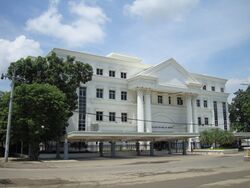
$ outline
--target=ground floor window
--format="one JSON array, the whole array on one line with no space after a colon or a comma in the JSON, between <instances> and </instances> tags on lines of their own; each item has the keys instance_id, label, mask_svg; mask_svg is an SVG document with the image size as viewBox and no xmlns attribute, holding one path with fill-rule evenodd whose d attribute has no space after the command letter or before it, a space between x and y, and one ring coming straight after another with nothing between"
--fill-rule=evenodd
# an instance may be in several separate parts
<instances>
[{"instance_id":1,"label":"ground floor window","mask_svg":"<svg viewBox=\"0 0 250 188\"><path fill-rule=\"evenodd\" d=\"M103 121L103 112L99 111L97 111L96 114L96 120L99 121Z\"/></svg>"},{"instance_id":2,"label":"ground floor window","mask_svg":"<svg viewBox=\"0 0 250 188\"><path fill-rule=\"evenodd\" d=\"M121 121L123 122L127 122L127 113L121 113Z\"/></svg>"},{"instance_id":3,"label":"ground floor window","mask_svg":"<svg viewBox=\"0 0 250 188\"><path fill-rule=\"evenodd\" d=\"M111 122L115 121L115 112L109 112L109 121L113 121Z\"/></svg>"}]
</instances>

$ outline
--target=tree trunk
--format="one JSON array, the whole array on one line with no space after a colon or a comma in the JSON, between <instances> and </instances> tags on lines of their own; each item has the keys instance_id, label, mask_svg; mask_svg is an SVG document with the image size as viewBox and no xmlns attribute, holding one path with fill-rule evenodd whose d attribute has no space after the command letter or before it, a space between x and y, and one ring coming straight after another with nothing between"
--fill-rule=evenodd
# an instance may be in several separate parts
<instances>
[{"instance_id":1,"label":"tree trunk","mask_svg":"<svg viewBox=\"0 0 250 188\"><path fill-rule=\"evenodd\" d=\"M56 141L56 159L60 159L60 142L58 141Z\"/></svg>"},{"instance_id":2,"label":"tree trunk","mask_svg":"<svg viewBox=\"0 0 250 188\"><path fill-rule=\"evenodd\" d=\"M37 143L31 143L33 144L29 144L29 160L38 160L39 154L39 144Z\"/></svg>"}]
</instances>

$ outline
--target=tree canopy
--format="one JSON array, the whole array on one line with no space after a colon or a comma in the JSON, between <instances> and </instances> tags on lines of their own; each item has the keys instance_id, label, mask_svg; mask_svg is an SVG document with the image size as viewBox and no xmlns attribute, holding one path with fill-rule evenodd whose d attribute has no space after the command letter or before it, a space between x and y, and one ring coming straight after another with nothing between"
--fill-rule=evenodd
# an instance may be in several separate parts
<instances>
[{"instance_id":1,"label":"tree canopy","mask_svg":"<svg viewBox=\"0 0 250 188\"><path fill-rule=\"evenodd\" d=\"M241 132L250 132L250 86L248 86L248 87L245 91L241 90L239 90L234 94L236 95L232 100L232 102L230 106L229 106L231 126L233 129L234 130Z\"/></svg>"}]
</instances>

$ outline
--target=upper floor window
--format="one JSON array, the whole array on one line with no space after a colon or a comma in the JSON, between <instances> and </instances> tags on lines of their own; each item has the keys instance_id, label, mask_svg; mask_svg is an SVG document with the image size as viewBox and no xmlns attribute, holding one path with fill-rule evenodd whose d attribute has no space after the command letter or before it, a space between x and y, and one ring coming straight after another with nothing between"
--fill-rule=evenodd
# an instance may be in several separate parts
<instances>
[{"instance_id":1,"label":"upper floor window","mask_svg":"<svg viewBox=\"0 0 250 188\"><path fill-rule=\"evenodd\" d=\"M207 108L208 107L207 100L204 100L203 103L204 108Z\"/></svg>"},{"instance_id":2,"label":"upper floor window","mask_svg":"<svg viewBox=\"0 0 250 188\"><path fill-rule=\"evenodd\" d=\"M121 113L121 121L123 122L127 122L127 113Z\"/></svg>"},{"instance_id":3,"label":"upper floor window","mask_svg":"<svg viewBox=\"0 0 250 188\"><path fill-rule=\"evenodd\" d=\"M97 68L96 70L96 74L99 75L103 75L103 69Z\"/></svg>"},{"instance_id":4,"label":"upper floor window","mask_svg":"<svg viewBox=\"0 0 250 188\"><path fill-rule=\"evenodd\" d=\"M121 91L121 100L127 100L127 92L125 91Z\"/></svg>"},{"instance_id":5,"label":"upper floor window","mask_svg":"<svg viewBox=\"0 0 250 188\"><path fill-rule=\"evenodd\" d=\"M101 111L97 111L96 114L96 121L103 121L103 112Z\"/></svg>"},{"instance_id":6,"label":"upper floor window","mask_svg":"<svg viewBox=\"0 0 250 188\"><path fill-rule=\"evenodd\" d=\"M115 77L115 71L113 70L109 70L109 77Z\"/></svg>"},{"instance_id":7,"label":"upper floor window","mask_svg":"<svg viewBox=\"0 0 250 188\"><path fill-rule=\"evenodd\" d=\"M177 104L179 105L183 105L183 101L181 97L177 97Z\"/></svg>"},{"instance_id":8,"label":"upper floor window","mask_svg":"<svg viewBox=\"0 0 250 188\"><path fill-rule=\"evenodd\" d=\"M206 85L204 85L203 88L203 90L206 90Z\"/></svg>"},{"instance_id":9,"label":"upper floor window","mask_svg":"<svg viewBox=\"0 0 250 188\"><path fill-rule=\"evenodd\" d=\"M198 125L200 126L202 124L201 121L201 117L198 117Z\"/></svg>"},{"instance_id":10,"label":"upper floor window","mask_svg":"<svg viewBox=\"0 0 250 188\"><path fill-rule=\"evenodd\" d=\"M207 117L205 117L204 120L205 125L209 125L209 121Z\"/></svg>"},{"instance_id":11,"label":"upper floor window","mask_svg":"<svg viewBox=\"0 0 250 188\"><path fill-rule=\"evenodd\" d=\"M115 112L109 112L109 121L115 121L116 116L115 118Z\"/></svg>"},{"instance_id":12,"label":"upper floor window","mask_svg":"<svg viewBox=\"0 0 250 188\"><path fill-rule=\"evenodd\" d=\"M125 72L121 72L121 78L126 79L127 77L127 73Z\"/></svg>"},{"instance_id":13,"label":"upper floor window","mask_svg":"<svg viewBox=\"0 0 250 188\"><path fill-rule=\"evenodd\" d=\"M98 89L100 88L96 89L96 97L99 98L103 98L103 89Z\"/></svg>"},{"instance_id":14,"label":"upper floor window","mask_svg":"<svg viewBox=\"0 0 250 188\"><path fill-rule=\"evenodd\" d=\"M158 96L158 104L162 104L163 102L163 97L159 95Z\"/></svg>"},{"instance_id":15,"label":"upper floor window","mask_svg":"<svg viewBox=\"0 0 250 188\"><path fill-rule=\"evenodd\" d=\"M200 100L198 98L196 101L197 107L200 107Z\"/></svg>"},{"instance_id":16,"label":"upper floor window","mask_svg":"<svg viewBox=\"0 0 250 188\"><path fill-rule=\"evenodd\" d=\"M221 92L224 92L224 88L220 88Z\"/></svg>"},{"instance_id":17,"label":"upper floor window","mask_svg":"<svg viewBox=\"0 0 250 188\"><path fill-rule=\"evenodd\" d=\"M171 104L171 96L169 96L168 99L169 104Z\"/></svg>"},{"instance_id":18,"label":"upper floor window","mask_svg":"<svg viewBox=\"0 0 250 188\"><path fill-rule=\"evenodd\" d=\"M215 91L215 86L211 86L211 90L214 91Z\"/></svg>"},{"instance_id":19,"label":"upper floor window","mask_svg":"<svg viewBox=\"0 0 250 188\"><path fill-rule=\"evenodd\" d=\"M116 94L115 90L109 90L109 99L115 99L115 92Z\"/></svg>"}]
</instances>

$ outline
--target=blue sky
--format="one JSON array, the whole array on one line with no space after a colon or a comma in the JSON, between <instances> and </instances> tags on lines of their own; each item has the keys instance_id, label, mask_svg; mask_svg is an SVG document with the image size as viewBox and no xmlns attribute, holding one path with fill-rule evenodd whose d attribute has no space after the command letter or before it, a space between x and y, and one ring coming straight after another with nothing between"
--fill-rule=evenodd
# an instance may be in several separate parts
<instances>
[{"instance_id":1,"label":"blue sky","mask_svg":"<svg viewBox=\"0 0 250 188\"><path fill-rule=\"evenodd\" d=\"M0 73L5 72L10 62L29 55L46 55L52 48L57 47L103 55L113 52L122 53L139 57L147 64L156 64L173 56L184 68L191 72L211 75L228 79L227 91L231 93L240 88L245 88L239 84L250 81L250 0L211 0L207 1L195 0L101 0L79 0L75 1L59 0L44 0L40 1L28 0L1 0L0 5ZM10 90L9 82L0 80L0 90Z\"/></svg>"}]
</instances>

